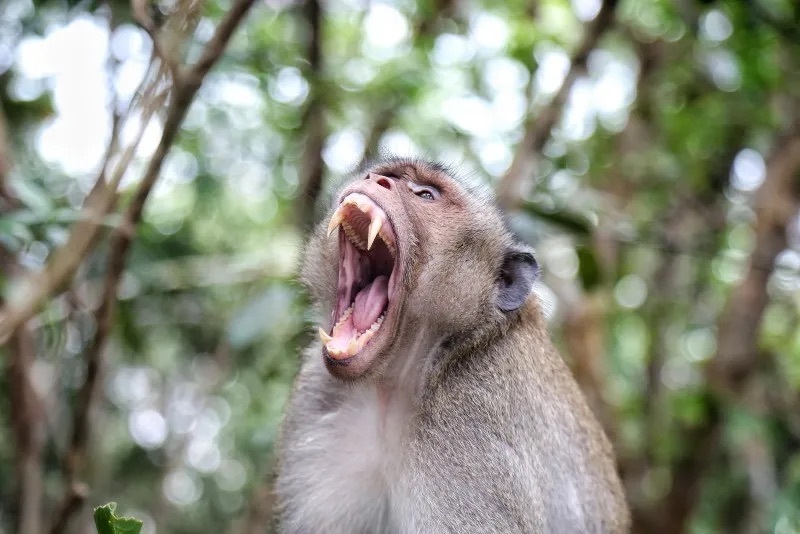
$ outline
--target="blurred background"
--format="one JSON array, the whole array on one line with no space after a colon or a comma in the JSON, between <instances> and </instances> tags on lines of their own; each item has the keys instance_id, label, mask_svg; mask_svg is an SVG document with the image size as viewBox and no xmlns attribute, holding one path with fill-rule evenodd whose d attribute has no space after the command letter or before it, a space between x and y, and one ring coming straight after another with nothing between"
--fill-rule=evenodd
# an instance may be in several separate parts
<instances>
[{"instance_id":1,"label":"blurred background","mask_svg":"<svg viewBox=\"0 0 800 534\"><path fill-rule=\"evenodd\" d=\"M122 513L144 519L146 533L265 532L271 506L270 485L276 427L313 320L295 275L303 240L321 197L348 171L383 152L434 158L495 189L517 232L536 248L545 273L538 290L556 341L615 446L638 532L800 533L800 6L792 0L325 0L255 2L244 21L230 18L247 0L4 0L0 5L0 281L0 533L90 532L90 508L114 500ZM221 56L218 28L227 24L234 34Z\"/></svg>"}]
</instances>

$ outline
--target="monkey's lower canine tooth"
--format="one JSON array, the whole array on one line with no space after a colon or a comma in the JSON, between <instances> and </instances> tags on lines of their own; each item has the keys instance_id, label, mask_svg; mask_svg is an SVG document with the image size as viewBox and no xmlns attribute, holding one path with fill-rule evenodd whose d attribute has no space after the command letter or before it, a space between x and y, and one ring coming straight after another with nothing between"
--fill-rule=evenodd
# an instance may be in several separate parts
<instances>
[{"instance_id":1,"label":"monkey's lower canine tooth","mask_svg":"<svg viewBox=\"0 0 800 534\"><path fill-rule=\"evenodd\" d=\"M328 334L321 327L319 328L318 329L318 333L320 338L323 343L323 344L327 344L329 342L334 338Z\"/></svg>"},{"instance_id":2,"label":"monkey's lower canine tooth","mask_svg":"<svg viewBox=\"0 0 800 534\"><path fill-rule=\"evenodd\" d=\"M347 348L347 352L351 355L355 355L358 351L359 349L357 341L357 339L352 337Z\"/></svg>"}]
</instances>

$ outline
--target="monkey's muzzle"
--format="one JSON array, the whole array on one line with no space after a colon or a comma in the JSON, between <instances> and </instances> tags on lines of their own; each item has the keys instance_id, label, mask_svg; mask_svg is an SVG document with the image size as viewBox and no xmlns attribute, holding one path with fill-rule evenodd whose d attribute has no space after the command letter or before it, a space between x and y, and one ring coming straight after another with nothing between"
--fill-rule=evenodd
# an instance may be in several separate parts
<instances>
[{"instance_id":1,"label":"monkey's muzzle","mask_svg":"<svg viewBox=\"0 0 800 534\"><path fill-rule=\"evenodd\" d=\"M328 229L328 236L339 227L339 243L340 255L336 304L333 313L333 327L330 334L319 328L319 335L330 357L336 360L345 360L359 353L379 331L396 288L395 265L397 254L396 237L385 211L366 195L359 193L350 193L341 203L331 218Z\"/></svg>"}]
</instances>

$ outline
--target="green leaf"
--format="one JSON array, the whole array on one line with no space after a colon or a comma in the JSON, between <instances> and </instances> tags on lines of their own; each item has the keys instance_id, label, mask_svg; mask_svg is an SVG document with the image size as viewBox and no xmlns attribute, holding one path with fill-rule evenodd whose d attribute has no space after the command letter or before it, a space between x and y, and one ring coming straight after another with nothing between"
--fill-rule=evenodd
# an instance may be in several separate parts
<instances>
[{"instance_id":1,"label":"green leaf","mask_svg":"<svg viewBox=\"0 0 800 534\"><path fill-rule=\"evenodd\" d=\"M118 517L115 513L117 504L114 501L100 507L95 508L94 513L94 519L98 534L139 534L143 525L142 521L132 518Z\"/></svg>"}]
</instances>

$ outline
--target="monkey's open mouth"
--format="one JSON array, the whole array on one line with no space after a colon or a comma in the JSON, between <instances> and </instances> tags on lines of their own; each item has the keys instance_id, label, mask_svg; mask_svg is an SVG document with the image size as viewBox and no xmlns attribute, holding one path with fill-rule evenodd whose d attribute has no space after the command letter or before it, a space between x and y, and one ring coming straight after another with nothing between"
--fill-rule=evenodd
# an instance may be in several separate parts
<instances>
[{"instance_id":1,"label":"monkey's open mouth","mask_svg":"<svg viewBox=\"0 0 800 534\"><path fill-rule=\"evenodd\" d=\"M329 235L340 225L339 238L340 256L336 305L333 311L334 325L330 334L320 328L319 333L329 356L336 360L345 360L359 353L377 333L386 315L386 311L395 292L395 260L397 253L395 234L385 212L367 196L359 193L352 193L345 198L333 215L328 228Z\"/></svg>"}]
</instances>

